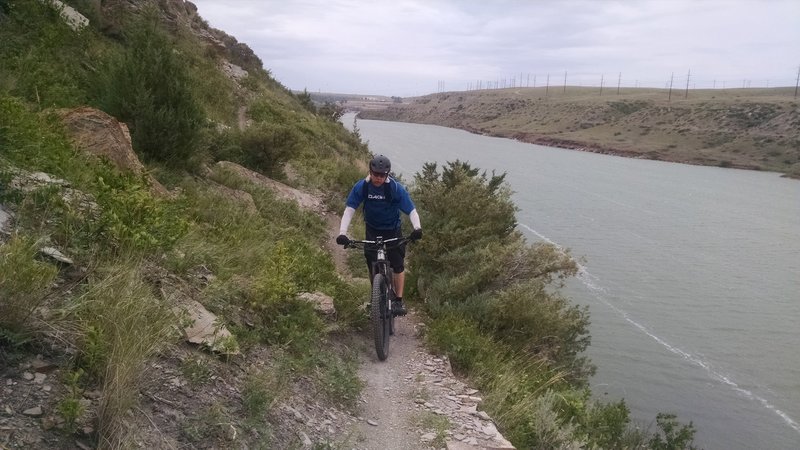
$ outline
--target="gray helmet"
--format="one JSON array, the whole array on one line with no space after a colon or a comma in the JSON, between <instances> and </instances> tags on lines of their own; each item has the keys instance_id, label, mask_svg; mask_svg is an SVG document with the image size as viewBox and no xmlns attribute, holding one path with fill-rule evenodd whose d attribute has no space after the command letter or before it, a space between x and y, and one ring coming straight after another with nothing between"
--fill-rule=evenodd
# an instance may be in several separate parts
<instances>
[{"instance_id":1,"label":"gray helmet","mask_svg":"<svg viewBox=\"0 0 800 450\"><path fill-rule=\"evenodd\" d=\"M388 174L391 170L391 162L386 156L382 155L375 155L370 162L370 170L377 173L384 173Z\"/></svg>"}]
</instances>

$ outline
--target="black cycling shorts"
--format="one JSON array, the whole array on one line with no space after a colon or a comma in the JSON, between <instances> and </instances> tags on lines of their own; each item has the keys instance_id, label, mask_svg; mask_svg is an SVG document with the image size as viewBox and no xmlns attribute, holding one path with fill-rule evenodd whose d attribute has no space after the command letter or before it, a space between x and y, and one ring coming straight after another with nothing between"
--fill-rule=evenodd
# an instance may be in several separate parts
<instances>
[{"instance_id":1,"label":"black cycling shorts","mask_svg":"<svg viewBox=\"0 0 800 450\"><path fill-rule=\"evenodd\" d=\"M405 245L392 247L390 243L390 247L386 254L394 273L402 273L404 270ZM383 239L398 238L402 237L402 229L390 230L379 230L366 226L366 240L376 240L376 237L381 236ZM370 251L365 249L365 255L370 274L373 275L371 271L372 263L377 260L377 255L374 250Z\"/></svg>"}]
</instances>

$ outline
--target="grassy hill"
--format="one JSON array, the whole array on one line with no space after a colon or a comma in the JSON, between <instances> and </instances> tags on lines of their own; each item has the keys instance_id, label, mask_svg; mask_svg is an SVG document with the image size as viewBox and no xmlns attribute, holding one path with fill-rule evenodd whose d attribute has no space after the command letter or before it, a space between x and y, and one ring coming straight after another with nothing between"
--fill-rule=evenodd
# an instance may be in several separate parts
<instances>
[{"instance_id":1,"label":"grassy hill","mask_svg":"<svg viewBox=\"0 0 800 450\"><path fill-rule=\"evenodd\" d=\"M351 436L333 437L330 429L299 422L296 407L317 409L325 420L346 421L358 412L360 388L355 348L365 342L366 317L361 307L370 283L341 277L328 250L330 209L338 213L347 190L364 175L368 146L335 119L342 114L333 97L316 106L308 93L293 94L274 79L248 47L205 23L191 3L180 0L70 0L68 9L33 0L0 0L0 355L0 448L283 448L352 446ZM521 448L537 448L680 448L693 434L669 416L656 419L670 445L643 430L633 429L624 402L605 404L593 401L586 382L593 369L582 353L589 344L588 313L558 293L559 285L578 270L569 254L547 244L529 245L515 228L515 209L501 175L490 177L460 162L440 168L429 166L415 180L413 194L426 226L426 237L410 254L409 298L424 299L430 320L426 340L487 393L486 407ZM89 110L112 127L88 124L102 140L118 132L111 141L144 166L139 172L122 168L89 152L64 120ZM185 328L206 316L215 341L201 346L186 343ZM307 298L330 297L336 317L319 315ZM311 199L311 211L282 196L280 191ZM79 13L89 22L64 20Z\"/></svg>"},{"instance_id":2,"label":"grassy hill","mask_svg":"<svg viewBox=\"0 0 800 450\"><path fill-rule=\"evenodd\" d=\"M79 28L65 19L67 12L44 1L0 1L0 308L0 377L10 381L0 396L0 448L71 448L80 445L101 448L140 446L148 448L254 446L285 448L297 441L296 433L265 414L303 382L301 393L330 405L353 405L360 389L350 349L328 344L332 331L358 331L365 321L357 309L368 288L341 280L324 246L330 239L321 211L307 211L268 188L215 163L225 160L310 192L340 208L345 191L362 175L367 146L339 123L306 104L275 80L247 46L206 24L188 1L70 1L66 2L89 21ZM102 110L123 123L145 172L127 172L80 149L61 117L76 110ZM198 303L216 315L215 329L230 331L214 350L185 343L182 332ZM336 323L326 323L299 294L319 291L332 298L337 310ZM157 194L151 176L170 192Z\"/></svg>"},{"instance_id":3,"label":"grassy hill","mask_svg":"<svg viewBox=\"0 0 800 450\"><path fill-rule=\"evenodd\" d=\"M365 118L435 124L464 129L472 132L538 144L634 157L694 164L781 172L796 177L800 176L800 100L794 97L794 88L691 90L670 92L662 89L624 88L617 94L617 90L569 86L565 88L526 88L440 93L406 100L402 103L362 112L359 117Z\"/></svg>"}]
</instances>

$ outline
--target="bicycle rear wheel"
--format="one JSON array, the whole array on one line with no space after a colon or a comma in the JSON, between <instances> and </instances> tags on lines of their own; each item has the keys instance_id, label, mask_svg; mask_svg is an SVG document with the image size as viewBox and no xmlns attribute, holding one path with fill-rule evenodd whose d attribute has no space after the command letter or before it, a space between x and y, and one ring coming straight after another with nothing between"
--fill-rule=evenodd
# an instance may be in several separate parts
<instances>
[{"instance_id":1,"label":"bicycle rear wheel","mask_svg":"<svg viewBox=\"0 0 800 450\"><path fill-rule=\"evenodd\" d=\"M371 301L371 309L370 313L376 352L379 360L383 361L388 357L389 341L391 329L391 322L392 316L389 303L388 286L384 275L380 273L376 273L373 279Z\"/></svg>"}]
</instances>

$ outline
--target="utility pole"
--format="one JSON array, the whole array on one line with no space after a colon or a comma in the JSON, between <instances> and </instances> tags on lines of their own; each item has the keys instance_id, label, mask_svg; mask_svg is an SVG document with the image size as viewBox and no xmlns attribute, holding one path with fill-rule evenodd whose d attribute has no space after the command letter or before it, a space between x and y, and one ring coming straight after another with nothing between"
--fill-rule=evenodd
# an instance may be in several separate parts
<instances>
[{"instance_id":1,"label":"utility pole","mask_svg":"<svg viewBox=\"0 0 800 450\"><path fill-rule=\"evenodd\" d=\"M798 87L800 84L800 66L798 66L798 73L797 77L795 90L794 94L794 98L797 98L798 94Z\"/></svg>"},{"instance_id":2,"label":"utility pole","mask_svg":"<svg viewBox=\"0 0 800 450\"><path fill-rule=\"evenodd\" d=\"M534 74L534 82L533 87L536 88L536 74Z\"/></svg>"},{"instance_id":3,"label":"utility pole","mask_svg":"<svg viewBox=\"0 0 800 450\"><path fill-rule=\"evenodd\" d=\"M604 75L605 74L601 75L600 90L600 94L598 95L602 96L603 85L604 81Z\"/></svg>"},{"instance_id":4,"label":"utility pole","mask_svg":"<svg viewBox=\"0 0 800 450\"><path fill-rule=\"evenodd\" d=\"M549 89L549 80L550 76L548 72L547 79L546 90L545 97L547 97Z\"/></svg>"},{"instance_id":5,"label":"utility pole","mask_svg":"<svg viewBox=\"0 0 800 450\"><path fill-rule=\"evenodd\" d=\"M567 83L567 71L565 70L564 81L564 85L563 92L565 95Z\"/></svg>"},{"instance_id":6,"label":"utility pole","mask_svg":"<svg viewBox=\"0 0 800 450\"><path fill-rule=\"evenodd\" d=\"M685 99L689 99L688 98L689 82L691 73L690 68L687 75L686 91L685 94Z\"/></svg>"},{"instance_id":7,"label":"utility pole","mask_svg":"<svg viewBox=\"0 0 800 450\"><path fill-rule=\"evenodd\" d=\"M618 81L617 94L619 97L620 92L621 78L621 71L619 74Z\"/></svg>"},{"instance_id":8,"label":"utility pole","mask_svg":"<svg viewBox=\"0 0 800 450\"><path fill-rule=\"evenodd\" d=\"M671 77L669 87L668 101L671 101L671 94L673 82L674 75L674 71L671 75Z\"/></svg>"}]
</instances>

